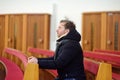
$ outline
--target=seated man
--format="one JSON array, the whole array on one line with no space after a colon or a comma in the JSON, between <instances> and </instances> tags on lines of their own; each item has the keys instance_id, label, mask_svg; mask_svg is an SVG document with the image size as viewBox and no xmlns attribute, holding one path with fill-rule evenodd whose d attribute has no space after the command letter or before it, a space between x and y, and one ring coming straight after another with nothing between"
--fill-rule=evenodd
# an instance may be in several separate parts
<instances>
[{"instance_id":1,"label":"seated man","mask_svg":"<svg viewBox=\"0 0 120 80\"><path fill-rule=\"evenodd\" d=\"M33 56L28 58L28 62L30 63L30 62L34 63L38 63L40 68L47 69L57 69L58 75L58 77L54 80L86 80L86 77L84 72L83 57L83 52L81 47L79 43L81 39L81 37L79 33L77 32L75 24L71 21L67 20L61 20L57 30L56 30L58 38L60 38L57 41L57 47L55 53L55 55L53 57L49 58L37 58L33 57Z\"/></svg>"}]
</instances>

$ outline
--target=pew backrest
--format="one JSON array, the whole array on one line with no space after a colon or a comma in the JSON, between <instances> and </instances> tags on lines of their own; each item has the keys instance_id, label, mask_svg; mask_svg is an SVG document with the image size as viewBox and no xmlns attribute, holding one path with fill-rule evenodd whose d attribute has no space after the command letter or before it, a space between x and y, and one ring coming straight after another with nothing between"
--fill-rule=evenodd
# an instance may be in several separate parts
<instances>
[{"instance_id":1,"label":"pew backrest","mask_svg":"<svg viewBox=\"0 0 120 80\"><path fill-rule=\"evenodd\" d=\"M28 52L29 52L33 54L41 55L45 56L50 57L54 55L54 52L49 50L45 50L36 48L28 48Z\"/></svg>"},{"instance_id":2,"label":"pew backrest","mask_svg":"<svg viewBox=\"0 0 120 80\"><path fill-rule=\"evenodd\" d=\"M24 65L25 68L27 64L27 56L25 54L18 50L10 48L6 48L5 47L4 52L8 54L13 55L21 60Z\"/></svg>"},{"instance_id":3,"label":"pew backrest","mask_svg":"<svg viewBox=\"0 0 120 80\"><path fill-rule=\"evenodd\" d=\"M86 58L84 58L84 66L85 70L89 71L90 72L95 75L97 75L97 73L99 66L99 62L94 61Z\"/></svg>"},{"instance_id":4,"label":"pew backrest","mask_svg":"<svg viewBox=\"0 0 120 80\"><path fill-rule=\"evenodd\" d=\"M91 58L95 59L96 60L102 61L112 64L113 66L120 67L120 56L112 54L107 54L96 52L84 51L84 57Z\"/></svg>"},{"instance_id":5,"label":"pew backrest","mask_svg":"<svg viewBox=\"0 0 120 80\"><path fill-rule=\"evenodd\" d=\"M1 57L4 57L12 61L18 65L22 70L23 71L24 71L27 64L27 55L26 55L20 51L12 48L5 48L2 54L3 56Z\"/></svg>"},{"instance_id":6,"label":"pew backrest","mask_svg":"<svg viewBox=\"0 0 120 80\"><path fill-rule=\"evenodd\" d=\"M95 49L94 51L97 52L99 52L107 54L113 54L120 55L120 51L118 51L106 50Z\"/></svg>"}]
</instances>

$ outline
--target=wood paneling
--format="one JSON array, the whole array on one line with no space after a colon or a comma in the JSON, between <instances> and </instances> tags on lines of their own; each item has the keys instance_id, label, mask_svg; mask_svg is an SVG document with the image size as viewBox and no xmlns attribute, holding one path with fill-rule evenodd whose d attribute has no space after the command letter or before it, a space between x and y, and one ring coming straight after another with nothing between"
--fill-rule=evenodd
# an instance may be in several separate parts
<instances>
[{"instance_id":1,"label":"wood paneling","mask_svg":"<svg viewBox=\"0 0 120 80\"><path fill-rule=\"evenodd\" d=\"M30 47L38 48L43 49L49 49L49 30L50 26L49 28L50 24L50 16L48 15L28 15L27 18L28 19L27 24L28 24L27 27L27 48Z\"/></svg>"},{"instance_id":2,"label":"wood paneling","mask_svg":"<svg viewBox=\"0 0 120 80\"><path fill-rule=\"evenodd\" d=\"M82 26L83 30L82 28L83 32L82 35L83 33L82 40L82 45L84 50L92 50L96 48L99 49L100 47L101 39L100 41L101 35L101 26L100 28L101 24L101 16L98 12L98 14L83 14L83 28Z\"/></svg>"},{"instance_id":3,"label":"wood paneling","mask_svg":"<svg viewBox=\"0 0 120 80\"><path fill-rule=\"evenodd\" d=\"M106 49L111 50L120 50L120 45L119 47L120 43L120 37L119 39L120 35L119 36L120 32L120 13L107 13L107 42L106 40L107 44Z\"/></svg>"},{"instance_id":4,"label":"wood paneling","mask_svg":"<svg viewBox=\"0 0 120 80\"><path fill-rule=\"evenodd\" d=\"M7 47L16 49L24 52L25 53L27 52L27 48L31 47L43 49L49 49L49 42L50 38L49 40L50 30L50 14L3 14L5 15L0 15L0 43L1 41L0 47L0 51L1 53L3 49Z\"/></svg>"},{"instance_id":5,"label":"wood paneling","mask_svg":"<svg viewBox=\"0 0 120 80\"><path fill-rule=\"evenodd\" d=\"M13 48L18 50L22 50L22 40L23 30L22 32L23 28L23 25L22 27L23 23L23 16L21 15L9 15L8 25L9 23L8 28L8 47Z\"/></svg>"},{"instance_id":6,"label":"wood paneling","mask_svg":"<svg viewBox=\"0 0 120 80\"><path fill-rule=\"evenodd\" d=\"M95 49L114 50L120 50L120 12L95 12L97 13L93 12L94 13L90 12L92 13L83 13L83 24L82 29L83 27L82 32L82 44L83 50L87 50L91 51Z\"/></svg>"}]
</instances>

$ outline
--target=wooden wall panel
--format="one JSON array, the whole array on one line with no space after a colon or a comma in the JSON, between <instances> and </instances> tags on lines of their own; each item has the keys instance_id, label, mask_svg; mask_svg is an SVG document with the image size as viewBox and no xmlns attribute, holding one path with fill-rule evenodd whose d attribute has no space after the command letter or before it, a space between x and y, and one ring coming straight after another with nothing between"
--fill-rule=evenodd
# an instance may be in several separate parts
<instances>
[{"instance_id":1,"label":"wooden wall panel","mask_svg":"<svg viewBox=\"0 0 120 80\"><path fill-rule=\"evenodd\" d=\"M114 41L114 50L120 50L120 37L119 39L120 35L119 37L120 33L119 35L120 31L119 33L120 29L120 13L114 13L114 17L113 21L114 25L113 23L114 31L114 39L113 37Z\"/></svg>"},{"instance_id":2,"label":"wooden wall panel","mask_svg":"<svg viewBox=\"0 0 120 80\"><path fill-rule=\"evenodd\" d=\"M0 15L0 43L1 41L0 47L0 51L1 53L3 49L9 47L9 48L13 48L21 51L25 53L27 53L27 49L30 47L38 48L43 49L49 49L50 31L50 14L3 14L5 15Z\"/></svg>"},{"instance_id":3,"label":"wooden wall panel","mask_svg":"<svg viewBox=\"0 0 120 80\"><path fill-rule=\"evenodd\" d=\"M93 40L91 41L93 46L92 45L92 50L95 49L100 49L101 47L100 43L101 45L101 14L95 14L91 16L92 21L91 25L93 30L92 29L92 33L93 37L92 36Z\"/></svg>"},{"instance_id":4,"label":"wooden wall panel","mask_svg":"<svg viewBox=\"0 0 120 80\"><path fill-rule=\"evenodd\" d=\"M9 19L8 22L9 20L8 25L9 23L8 28L8 47L20 50L22 50L22 35L23 23L23 19L22 15L9 15Z\"/></svg>"},{"instance_id":5,"label":"wooden wall panel","mask_svg":"<svg viewBox=\"0 0 120 80\"><path fill-rule=\"evenodd\" d=\"M106 25L107 28L107 32L106 30L107 34L107 37L106 46L107 44L106 49L110 50L114 50L114 31L113 18L113 14L112 13L108 13L107 16L107 27Z\"/></svg>"},{"instance_id":6,"label":"wooden wall panel","mask_svg":"<svg viewBox=\"0 0 120 80\"><path fill-rule=\"evenodd\" d=\"M91 22L90 18L91 20L90 15L86 15L86 13L83 17L83 22L82 35L83 33L82 40L82 45L84 50L91 50L91 34L90 36L91 33L90 21Z\"/></svg>"},{"instance_id":7,"label":"wooden wall panel","mask_svg":"<svg viewBox=\"0 0 120 80\"><path fill-rule=\"evenodd\" d=\"M120 30L119 25L120 27L120 13L108 13L107 18L108 16L107 20L108 24L107 29L107 48L105 49L112 50L120 50L119 46L120 44L119 32Z\"/></svg>"},{"instance_id":8,"label":"wooden wall panel","mask_svg":"<svg viewBox=\"0 0 120 80\"><path fill-rule=\"evenodd\" d=\"M82 43L83 49L86 50L92 51L92 50L97 48L98 50L100 48L100 44L101 42L100 38L101 34L101 26L100 28L101 24L101 16L98 12L98 14L83 14L83 27L82 31L83 29Z\"/></svg>"},{"instance_id":9,"label":"wooden wall panel","mask_svg":"<svg viewBox=\"0 0 120 80\"><path fill-rule=\"evenodd\" d=\"M28 17L27 25L28 23L27 28L27 48L31 47L43 49L49 49L49 36L50 32L49 34L50 28L49 29L50 25L50 15L44 14L46 15L30 15L26 16Z\"/></svg>"},{"instance_id":10,"label":"wooden wall panel","mask_svg":"<svg viewBox=\"0 0 120 80\"><path fill-rule=\"evenodd\" d=\"M40 48L44 48L44 38L45 36L44 35L45 31L44 33L45 25L45 20L44 15L38 16L39 18L37 20L38 27L37 30L36 35L37 33L36 40L36 47Z\"/></svg>"},{"instance_id":11,"label":"wooden wall panel","mask_svg":"<svg viewBox=\"0 0 120 80\"><path fill-rule=\"evenodd\" d=\"M118 49L120 52L120 13L117 14L118 26Z\"/></svg>"}]
</instances>

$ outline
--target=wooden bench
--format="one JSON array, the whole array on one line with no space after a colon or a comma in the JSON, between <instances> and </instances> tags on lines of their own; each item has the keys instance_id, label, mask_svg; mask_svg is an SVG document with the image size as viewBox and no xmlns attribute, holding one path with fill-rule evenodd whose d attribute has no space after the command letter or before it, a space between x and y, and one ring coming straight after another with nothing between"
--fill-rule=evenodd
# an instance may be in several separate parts
<instances>
[{"instance_id":1,"label":"wooden bench","mask_svg":"<svg viewBox=\"0 0 120 80\"><path fill-rule=\"evenodd\" d=\"M112 78L112 73L111 64L104 63L102 62L98 62L90 59L84 58L84 65L86 73L87 79L88 80L111 80ZM104 70L104 74L103 72ZM89 74L88 75L88 73L89 73Z\"/></svg>"},{"instance_id":2,"label":"wooden bench","mask_svg":"<svg viewBox=\"0 0 120 80\"><path fill-rule=\"evenodd\" d=\"M98 70L100 62L96 61L90 59L84 58L84 66L86 71L88 71L94 75L94 76L97 75ZM112 72L112 76L113 80L119 80L120 78L120 74L119 74ZM92 80L96 78L92 76L93 77L89 76L87 80Z\"/></svg>"},{"instance_id":3,"label":"wooden bench","mask_svg":"<svg viewBox=\"0 0 120 80\"><path fill-rule=\"evenodd\" d=\"M6 75L5 80L22 80L23 78L23 72L22 71L16 64L9 60L5 58L0 57L0 61L4 66L6 70Z\"/></svg>"},{"instance_id":4,"label":"wooden bench","mask_svg":"<svg viewBox=\"0 0 120 80\"><path fill-rule=\"evenodd\" d=\"M13 61L14 62L24 71L25 68L27 64L27 56L23 53L21 51L15 49L12 49L12 48L6 48L4 49L4 53L3 54L7 54L8 56L5 56L3 55L3 57L5 57ZM11 59L12 56L12 59ZM9 57L8 56L9 56Z\"/></svg>"},{"instance_id":5,"label":"wooden bench","mask_svg":"<svg viewBox=\"0 0 120 80\"><path fill-rule=\"evenodd\" d=\"M29 48L28 51L29 52L29 56L42 57L50 57L54 55L54 52L49 50L45 50L36 48ZM56 70L52 70L48 69L50 70L46 69L46 71L53 75L54 79L57 75L57 71Z\"/></svg>"},{"instance_id":6,"label":"wooden bench","mask_svg":"<svg viewBox=\"0 0 120 80\"><path fill-rule=\"evenodd\" d=\"M84 64L85 70L86 70L94 74L95 75L97 75L98 67L99 69L99 63L101 62L99 62L85 58L84 59Z\"/></svg>"},{"instance_id":7,"label":"wooden bench","mask_svg":"<svg viewBox=\"0 0 120 80\"><path fill-rule=\"evenodd\" d=\"M84 57L87 58L98 61L103 62L105 62L113 65L111 66L114 67L118 69L119 71L120 69L120 61L119 63L120 59L120 56L119 56L112 54L107 54L96 52L84 51ZM120 79L120 73L117 73L113 71L112 74L113 79L118 80Z\"/></svg>"}]
</instances>

